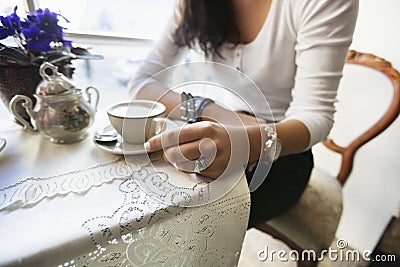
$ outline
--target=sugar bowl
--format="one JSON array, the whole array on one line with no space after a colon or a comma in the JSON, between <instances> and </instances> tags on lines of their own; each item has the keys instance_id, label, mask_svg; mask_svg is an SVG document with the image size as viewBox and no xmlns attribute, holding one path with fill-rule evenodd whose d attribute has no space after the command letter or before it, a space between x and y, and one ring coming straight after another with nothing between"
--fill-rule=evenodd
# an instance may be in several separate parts
<instances>
[{"instance_id":1,"label":"sugar bowl","mask_svg":"<svg viewBox=\"0 0 400 267\"><path fill-rule=\"evenodd\" d=\"M38 71L43 79L39 84L34 95L36 102L34 108L32 100L28 97L23 95L15 95L10 102L10 109L17 121L21 123L24 128L31 131L38 132L49 138L51 142L58 143L71 143L79 141L83 139L87 136L87 130L93 123L99 98L99 94L97 89L91 86L82 90L76 87L72 81L59 72L57 67L49 63L43 63ZM22 104L30 118L30 122L24 119L18 112L16 106Z\"/></svg>"}]
</instances>

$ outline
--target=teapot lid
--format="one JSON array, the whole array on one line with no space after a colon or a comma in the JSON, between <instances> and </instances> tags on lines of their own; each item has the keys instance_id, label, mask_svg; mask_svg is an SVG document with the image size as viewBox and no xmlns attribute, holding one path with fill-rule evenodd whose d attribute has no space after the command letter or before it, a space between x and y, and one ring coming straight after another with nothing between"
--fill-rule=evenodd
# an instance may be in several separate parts
<instances>
[{"instance_id":1,"label":"teapot lid","mask_svg":"<svg viewBox=\"0 0 400 267\"><path fill-rule=\"evenodd\" d=\"M53 95L57 94L64 93L75 88L75 85L73 81L62 74L62 73L58 72L58 67L50 63L46 62L41 65L39 72L43 79L39 84L36 89L36 95L46 96L49 95Z\"/></svg>"}]
</instances>

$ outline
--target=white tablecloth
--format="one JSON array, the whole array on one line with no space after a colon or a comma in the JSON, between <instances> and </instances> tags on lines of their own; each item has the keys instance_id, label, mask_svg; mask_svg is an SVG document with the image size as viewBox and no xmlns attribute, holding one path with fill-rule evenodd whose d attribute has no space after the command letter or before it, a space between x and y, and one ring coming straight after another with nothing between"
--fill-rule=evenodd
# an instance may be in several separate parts
<instances>
[{"instance_id":1,"label":"white tablecloth","mask_svg":"<svg viewBox=\"0 0 400 267\"><path fill-rule=\"evenodd\" d=\"M247 224L250 201L246 180L244 176L226 195L211 203L195 207L184 207L160 201L145 193L137 183L138 179L152 179L154 186L165 183L176 185L176 190L168 187L170 199L184 198L186 202L201 196L182 194L182 187L187 188L199 186L208 187L192 176L180 172L155 156L151 163L144 155L129 159L129 169L123 157L107 153L97 148L92 142L90 137L80 142L67 145L53 144L39 134L32 134L23 130L8 118L0 118L0 137L7 138L7 145L4 151L0 152L0 237L0 266L233 266L237 264ZM104 124L104 117L90 129L91 133Z\"/></svg>"}]
</instances>

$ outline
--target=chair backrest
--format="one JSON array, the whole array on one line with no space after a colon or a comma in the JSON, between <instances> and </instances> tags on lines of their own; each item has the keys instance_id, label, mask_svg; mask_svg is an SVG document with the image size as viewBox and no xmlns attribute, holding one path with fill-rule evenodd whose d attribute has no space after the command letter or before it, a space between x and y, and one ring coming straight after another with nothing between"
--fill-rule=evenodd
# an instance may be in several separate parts
<instances>
[{"instance_id":1,"label":"chair backrest","mask_svg":"<svg viewBox=\"0 0 400 267\"><path fill-rule=\"evenodd\" d=\"M379 120L346 146L344 147L337 145L331 138L323 142L326 147L335 152L341 154L341 163L339 172L337 178L341 185L344 185L348 178L352 170L353 166L354 157L358 149L381 133L390 126L393 121L397 118L400 112L400 73L387 61L371 54L363 53L352 50L348 53L346 64L353 64L365 66L381 72L389 78L393 85L393 94L391 103L384 114Z\"/></svg>"}]
</instances>

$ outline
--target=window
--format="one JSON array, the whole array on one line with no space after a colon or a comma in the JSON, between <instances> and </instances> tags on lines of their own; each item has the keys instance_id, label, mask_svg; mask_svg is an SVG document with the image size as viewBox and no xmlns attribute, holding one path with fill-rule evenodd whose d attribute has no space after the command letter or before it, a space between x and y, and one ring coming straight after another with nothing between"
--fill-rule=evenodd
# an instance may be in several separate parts
<instances>
[{"instance_id":1,"label":"window","mask_svg":"<svg viewBox=\"0 0 400 267\"><path fill-rule=\"evenodd\" d=\"M173 11L173 7L175 0L115 0L111 1L107 0L71 0L67 1L39 0L38 5L43 8L46 7L54 11L60 11L62 15L69 19L68 30L74 32L80 32L100 34L103 33L124 36L130 36L139 38L152 39L156 39L163 29L163 26L171 15Z\"/></svg>"},{"instance_id":2,"label":"window","mask_svg":"<svg viewBox=\"0 0 400 267\"><path fill-rule=\"evenodd\" d=\"M26 11L32 11L38 8L48 8L52 11L59 13L71 22L65 25L69 34L66 38L72 40L74 46L89 48L92 53L104 55L104 60L94 61L85 61L81 60L73 61L76 68L74 79L77 85L95 85L101 92L100 106L105 106L117 96L127 96L126 83L133 77L142 60L147 54L152 46L151 40L158 38L167 22L173 13L173 7L176 0L71 0L67 1L41 0L0 0L0 15L6 15L11 13L16 5L18 5L18 14L23 17ZM151 39L149 41L139 39Z\"/></svg>"},{"instance_id":3,"label":"window","mask_svg":"<svg viewBox=\"0 0 400 267\"><path fill-rule=\"evenodd\" d=\"M16 5L20 6L24 6L24 4L22 4L26 1L20 0L2 0L0 4L0 11L2 14L2 15L11 13Z\"/></svg>"},{"instance_id":4,"label":"window","mask_svg":"<svg viewBox=\"0 0 400 267\"><path fill-rule=\"evenodd\" d=\"M144 39L156 39L162 31L165 24L172 14L175 0L115 0L111 1L107 0L73 0L65 1L43 0L1 0L0 5L0 15L10 14L16 5L18 5L18 15L23 16L25 11L32 10L39 8L48 8L55 12L59 12L70 21L66 26L70 32L74 32L101 35L127 36Z\"/></svg>"},{"instance_id":5,"label":"window","mask_svg":"<svg viewBox=\"0 0 400 267\"><path fill-rule=\"evenodd\" d=\"M24 15L24 11L25 3L27 1L21 0L1 0L0 5L0 15L2 16L10 14L13 12L15 6L18 6L18 10L17 11L18 15L22 16Z\"/></svg>"}]
</instances>

